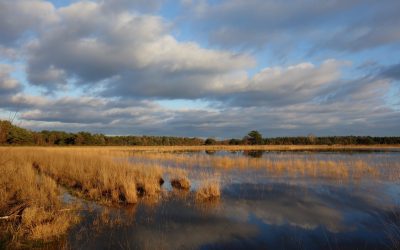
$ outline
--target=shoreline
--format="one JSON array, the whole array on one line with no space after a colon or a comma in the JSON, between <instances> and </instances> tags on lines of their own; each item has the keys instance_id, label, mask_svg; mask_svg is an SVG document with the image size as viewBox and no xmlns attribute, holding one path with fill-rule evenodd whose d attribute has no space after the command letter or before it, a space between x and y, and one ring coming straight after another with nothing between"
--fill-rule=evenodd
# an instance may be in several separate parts
<instances>
[{"instance_id":1,"label":"shoreline","mask_svg":"<svg viewBox=\"0 0 400 250\"><path fill-rule=\"evenodd\" d=\"M43 148L62 149L66 148L71 149L88 149L92 148L99 149L115 149L139 151L186 151L209 150L224 150L228 151L245 150L254 150L277 151L283 151L316 150L316 151L323 150L323 151L348 150L373 151L400 150L400 145L391 145L385 144L387 145L210 145L188 146L94 146L90 145L86 146L82 145L78 146L42 146L20 145L2 145L0 148Z\"/></svg>"}]
</instances>

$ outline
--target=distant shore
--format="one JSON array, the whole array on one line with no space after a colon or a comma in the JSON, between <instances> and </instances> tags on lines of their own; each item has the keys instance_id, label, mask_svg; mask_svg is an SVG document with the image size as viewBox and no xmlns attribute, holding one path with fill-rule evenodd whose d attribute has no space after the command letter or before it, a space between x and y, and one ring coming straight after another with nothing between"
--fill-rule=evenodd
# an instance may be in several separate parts
<instances>
[{"instance_id":1,"label":"distant shore","mask_svg":"<svg viewBox=\"0 0 400 250\"><path fill-rule=\"evenodd\" d=\"M15 145L15 146L4 145L0 148L12 147L37 148L43 147L44 148L72 148L79 149L100 148L118 150L148 151L179 151L216 150L224 150L228 151L243 150L254 150L277 151L295 151L302 150L300 151L309 150L324 150L328 151L343 150L358 150L362 151L379 150L400 150L400 145L209 145L187 146L19 146Z\"/></svg>"}]
</instances>

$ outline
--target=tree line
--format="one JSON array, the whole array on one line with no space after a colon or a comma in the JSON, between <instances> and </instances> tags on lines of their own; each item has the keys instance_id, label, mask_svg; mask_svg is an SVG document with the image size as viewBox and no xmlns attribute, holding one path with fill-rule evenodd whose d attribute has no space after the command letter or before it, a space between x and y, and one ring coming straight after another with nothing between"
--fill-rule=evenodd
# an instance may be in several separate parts
<instances>
[{"instance_id":1,"label":"tree line","mask_svg":"<svg viewBox=\"0 0 400 250\"><path fill-rule=\"evenodd\" d=\"M176 146L180 145L185 146L208 145L368 145L387 144L389 145L400 144L400 137L382 137L360 136L340 136L318 137L313 135L294 137L285 137L265 138L256 130L250 131L247 135L240 139L217 140L213 138L201 139L203 138L189 137L155 136L110 136L102 134L94 134L87 132L70 133L62 131L51 131L45 130L38 132L25 129L14 125L10 121L0 121L0 145L28 145L51 146L56 145L65 146L69 145L130 146Z\"/></svg>"},{"instance_id":2,"label":"tree line","mask_svg":"<svg viewBox=\"0 0 400 250\"><path fill-rule=\"evenodd\" d=\"M102 134L94 134L87 132L70 133L62 131L51 131L45 130L38 132L25 129L14 125L7 121L0 121L0 144L19 145L32 145L47 146L58 145L62 146L73 145L81 145L118 146L138 145L143 146L153 146L162 145L166 146L183 145L204 145L204 140L199 138L160 136L109 136Z\"/></svg>"}]
</instances>

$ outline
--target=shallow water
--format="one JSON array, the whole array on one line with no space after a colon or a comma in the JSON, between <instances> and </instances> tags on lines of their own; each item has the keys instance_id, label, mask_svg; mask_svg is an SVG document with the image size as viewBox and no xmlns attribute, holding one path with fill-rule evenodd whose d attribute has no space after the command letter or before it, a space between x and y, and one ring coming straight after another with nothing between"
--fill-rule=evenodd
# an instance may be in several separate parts
<instances>
[{"instance_id":1,"label":"shallow water","mask_svg":"<svg viewBox=\"0 0 400 250\"><path fill-rule=\"evenodd\" d=\"M164 191L157 200L141 200L136 206L116 208L108 208L85 201L82 222L73 229L68 237L68 246L74 249L357 249L387 249L399 247L400 233L400 181L396 179L378 178L367 178L352 180L290 176L272 176L263 169L217 169L205 166L190 167L190 177L193 183L192 190L187 192L173 190L167 181L164 185ZM203 152L180 152L179 154L229 155L233 157L266 157L272 159L293 158L350 161L357 159L367 160L375 167L389 167L400 160L400 152L250 152ZM201 173L205 172L219 179L221 183L222 194L220 200L206 203L196 202L193 192L201 182ZM165 164L169 167L189 169L185 164L176 165L170 162Z\"/></svg>"}]
</instances>

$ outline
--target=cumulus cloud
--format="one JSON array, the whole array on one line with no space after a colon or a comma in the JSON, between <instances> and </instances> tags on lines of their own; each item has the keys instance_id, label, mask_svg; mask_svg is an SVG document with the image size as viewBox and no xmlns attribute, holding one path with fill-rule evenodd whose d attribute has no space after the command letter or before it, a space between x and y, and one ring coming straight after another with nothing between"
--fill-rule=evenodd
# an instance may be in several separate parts
<instances>
[{"instance_id":1,"label":"cumulus cloud","mask_svg":"<svg viewBox=\"0 0 400 250\"><path fill-rule=\"evenodd\" d=\"M29 37L29 33L36 32L40 27L44 27L57 19L54 7L50 2L39 0L15 0L11 1L7 0L0 0L0 44L12 46L25 35Z\"/></svg>"},{"instance_id":2,"label":"cumulus cloud","mask_svg":"<svg viewBox=\"0 0 400 250\"><path fill-rule=\"evenodd\" d=\"M234 105L247 106L267 106L288 105L298 103L310 102L315 98L326 95L327 90L334 84L338 87L337 84L341 76L341 68L349 63L332 60L326 60L318 66L311 63L306 62L286 67L287 68L278 67L264 68L247 81L246 86L239 90L233 91L224 97Z\"/></svg>"},{"instance_id":3,"label":"cumulus cloud","mask_svg":"<svg viewBox=\"0 0 400 250\"><path fill-rule=\"evenodd\" d=\"M241 50L227 49L236 46L261 47L268 43L284 44L288 41L296 43L317 38L311 46L353 51L398 42L398 32L392 29L399 20L392 11L387 12L390 1L381 3L360 1L330 2L302 1L289 5L274 1L181 1L190 15L190 27L200 28L210 34L210 43L224 45L220 47L208 46L190 39L180 40L176 34L177 23L159 14L164 1L120 0L76 1L57 9L48 1L28 0L0 1L0 51L4 64L0 65L0 108L4 110L18 110L24 125L34 129L86 130L111 134L147 134L193 136L241 137L250 129L258 129L266 135L303 135L312 132L323 135L336 134L361 134L394 135L398 132L399 112L388 98L399 78L398 64L382 68L379 61L374 66L377 70L366 75L348 76L352 64L339 55L340 60L323 57L313 60L304 59L283 65L270 61L267 66L256 61L256 56ZM208 107L180 109L168 108L156 102L166 100L197 100L208 103ZM353 12L362 7L376 12L365 11L358 18ZM15 73L20 80L26 75L25 87L12 77ZM20 72L12 72L18 63ZM361 45L352 49L352 43Z\"/></svg>"},{"instance_id":4,"label":"cumulus cloud","mask_svg":"<svg viewBox=\"0 0 400 250\"><path fill-rule=\"evenodd\" d=\"M211 136L227 138L232 137L242 137L251 127L259 130L266 136L305 135L312 132L318 135L350 134L359 135L396 135L400 121L399 112L385 105L385 100L382 96L374 95L369 88L365 88L365 93L361 91L361 83L349 82L348 95L344 96L340 94L336 97L332 97L318 103L305 103L271 107L261 106L253 106L235 107L227 106L223 108L210 110L189 108L184 110L178 110L164 107L152 101L129 101L125 99L113 100L106 98L68 98L53 100L45 100L38 98L17 96L13 100L13 105L27 108L19 113L24 121L24 125L34 129L63 129L75 131L86 130L111 134L148 134L155 135L200 136L204 137ZM384 80L379 82L367 82L372 86L379 84L376 88L382 88L387 84Z\"/></svg>"},{"instance_id":5,"label":"cumulus cloud","mask_svg":"<svg viewBox=\"0 0 400 250\"><path fill-rule=\"evenodd\" d=\"M231 83L223 79L228 78L238 70L243 70L254 65L254 60L248 55L202 48L194 42L179 42L169 34L168 22L158 16L122 11L110 12L106 3L86 2L78 2L58 10L59 22L46 31L35 41L29 44L28 77L31 83L49 88L56 88L66 84L66 78L76 78L79 84L96 84L102 81L107 81L109 85L105 93L109 95L140 95L165 96L161 88L168 92L174 92L181 89L192 89L193 93L212 91L217 88L229 87Z\"/></svg>"}]
</instances>

